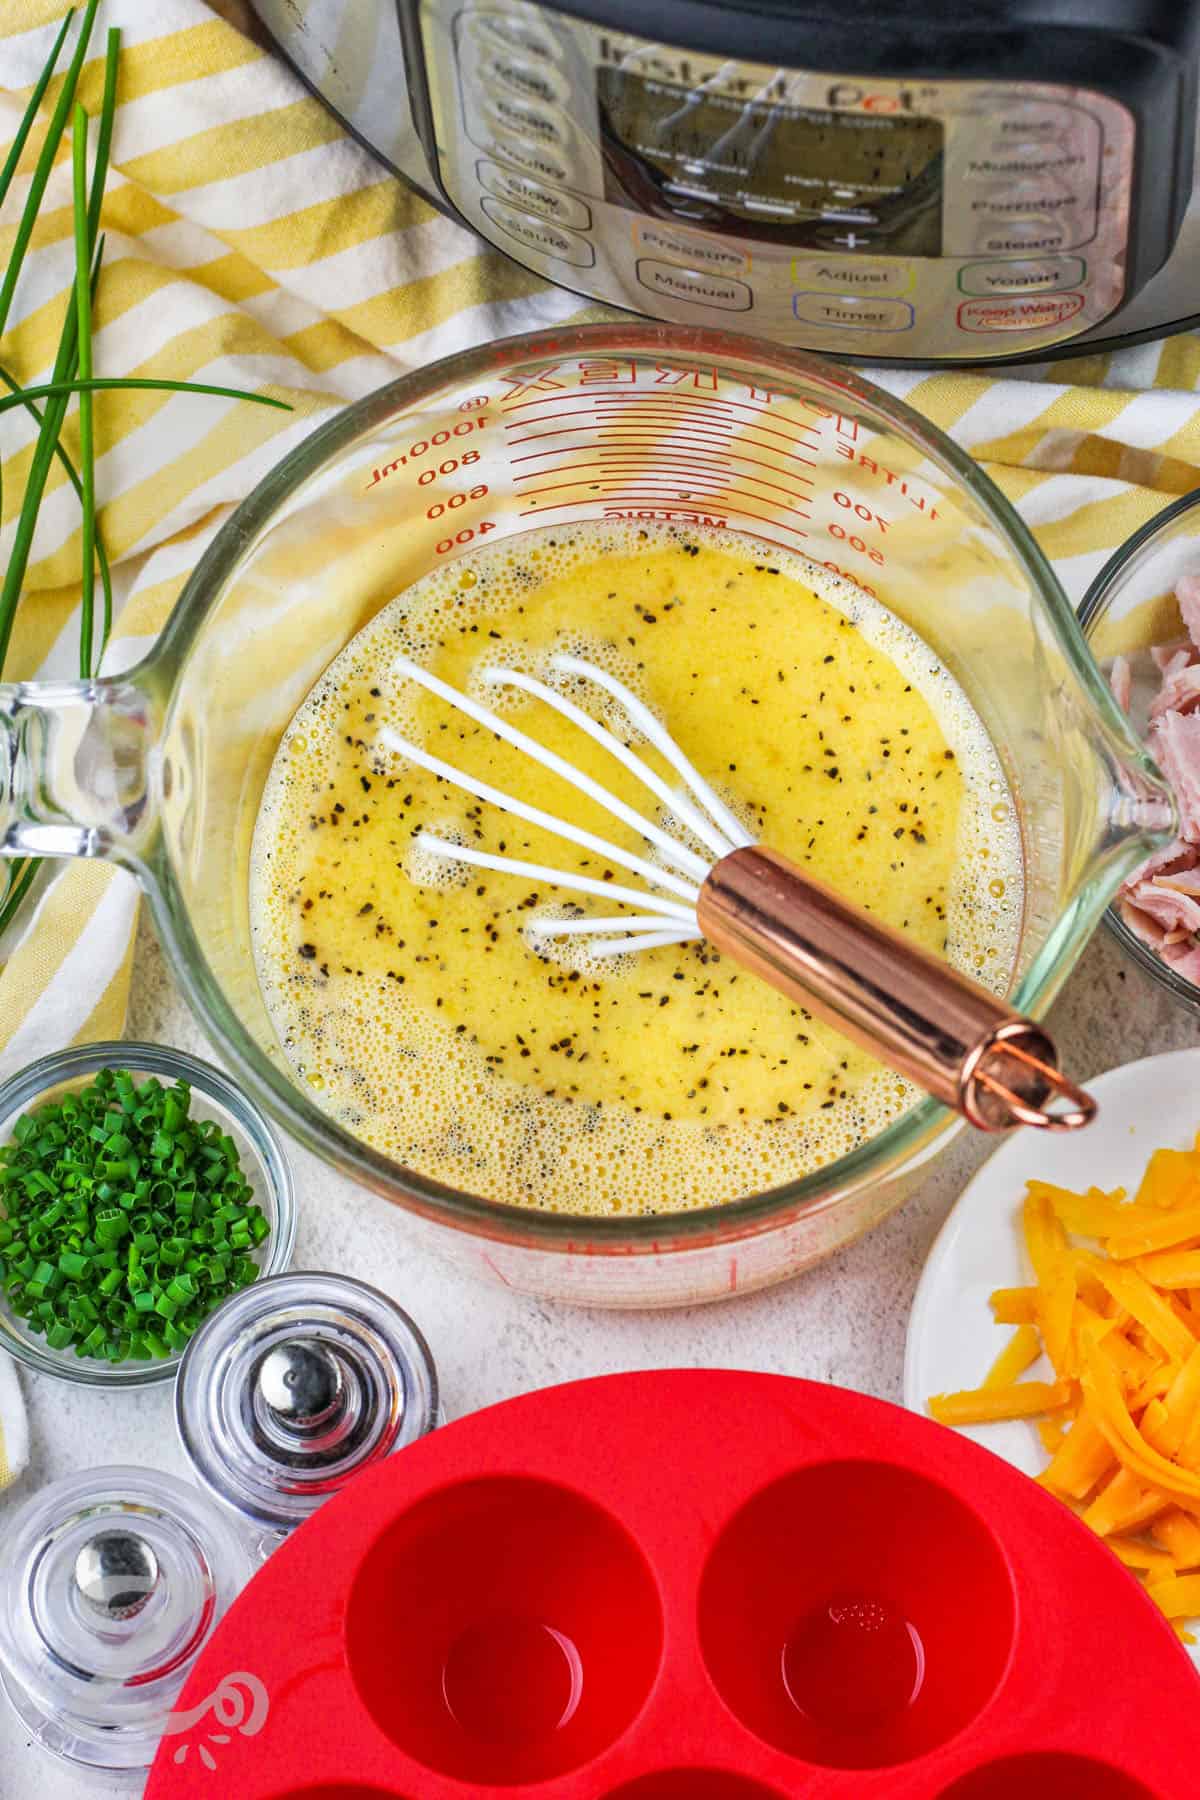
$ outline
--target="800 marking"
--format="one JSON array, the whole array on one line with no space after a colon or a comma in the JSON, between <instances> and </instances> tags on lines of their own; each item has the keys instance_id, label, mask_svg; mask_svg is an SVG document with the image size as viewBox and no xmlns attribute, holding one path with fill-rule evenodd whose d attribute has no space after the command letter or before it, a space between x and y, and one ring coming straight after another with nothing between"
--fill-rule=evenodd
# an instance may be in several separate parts
<instances>
[{"instance_id":1,"label":"800 marking","mask_svg":"<svg viewBox=\"0 0 1200 1800\"><path fill-rule=\"evenodd\" d=\"M409 461L416 461L451 441L452 437L462 437L485 427L488 419L481 417L459 420L452 428L439 430L431 434L429 439L418 440L403 454L383 466L373 470L371 482L367 484L368 490L406 466Z\"/></svg>"}]
</instances>

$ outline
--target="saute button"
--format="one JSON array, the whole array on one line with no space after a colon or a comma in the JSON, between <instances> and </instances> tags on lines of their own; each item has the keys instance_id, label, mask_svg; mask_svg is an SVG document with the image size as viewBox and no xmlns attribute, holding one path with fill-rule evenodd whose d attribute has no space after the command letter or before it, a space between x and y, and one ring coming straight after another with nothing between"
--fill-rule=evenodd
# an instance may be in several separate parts
<instances>
[{"instance_id":1,"label":"saute button","mask_svg":"<svg viewBox=\"0 0 1200 1800\"><path fill-rule=\"evenodd\" d=\"M641 258L636 263L637 277L641 285L656 294L725 310L739 311L750 310L753 304L753 292L746 283L719 274L680 267L653 259Z\"/></svg>"},{"instance_id":2,"label":"saute button","mask_svg":"<svg viewBox=\"0 0 1200 1800\"><path fill-rule=\"evenodd\" d=\"M550 258L561 260L578 267L588 267L595 263L595 252L592 245L572 231L563 229L550 221L520 210L486 194L480 202L484 215L501 230L527 248Z\"/></svg>"},{"instance_id":3,"label":"saute button","mask_svg":"<svg viewBox=\"0 0 1200 1800\"><path fill-rule=\"evenodd\" d=\"M579 229L586 229L593 223L590 208L576 197L545 186L534 178L517 170L506 168L490 159L482 158L477 161L476 174L481 185L488 193L524 209L554 220L561 224Z\"/></svg>"},{"instance_id":4,"label":"saute button","mask_svg":"<svg viewBox=\"0 0 1200 1800\"><path fill-rule=\"evenodd\" d=\"M1086 266L1082 258L1072 256L1047 256L1008 261L984 261L965 264L959 269L958 286L963 293L971 295L1012 294L1050 292L1078 286L1085 280Z\"/></svg>"},{"instance_id":5,"label":"saute button","mask_svg":"<svg viewBox=\"0 0 1200 1800\"><path fill-rule=\"evenodd\" d=\"M1079 293L1063 293L990 300L974 299L962 302L958 307L957 319L960 329L969 332L1018 332L1050 329L1065 323L1077 315L1084 307L1086 297Z\"/></svg>"},{"instance_id":6,"label":"saute button","mask_svg":"<svg viewBox=\"0 0 1200 1800\"><path fill-rule=\"evenodd\" d=\"M914 322L914 307L906 301L855 294L830 295L810 292L801 292L793 294L793 312L798 321L824 328L896 333L910 330Z\"/></svg>"},{"instance_id":7,"label":"saute button","mask_svg":"<svg viewBox=\"0 0 1200 1800\"><path fill-rule=\"evenodd\" d=\"M793 279L806 291L869 296L902 294L911 291L915 282L915 272L911 264L886 259L795 257L792 266Z\"/></svg>"},{"instance_id":8,"label":"saute button","mask_svg":"<svg viewBox=\"0 0 1200 1800\"><path fill-rule=\"evenodd\" d=\"M566 145L568 135L566 122L556 110L523 98L501 92L494 95L484 106L484 112L492 124L501 129L531 140L539 145L546 144L562 147Z\"/></svg>"}]
</instances>

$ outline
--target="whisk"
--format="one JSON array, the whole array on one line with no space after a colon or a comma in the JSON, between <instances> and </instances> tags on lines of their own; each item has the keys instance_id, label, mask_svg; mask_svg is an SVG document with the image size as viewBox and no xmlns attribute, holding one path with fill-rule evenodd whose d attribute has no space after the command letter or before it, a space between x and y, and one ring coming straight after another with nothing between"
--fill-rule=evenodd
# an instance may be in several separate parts
<instances>
[{"instance_id":1,"label":"whisk","mask_svg":"<svg viewBox=\"0 0 1200 1800\"><path fill-rule=\"evenodd\" d=\"M485 666L475 676L481 689L516 689L553 709L618 761L661 803L663 823L645 816L597 781L478 700L458 690L406 655L392 662L392 675L410 680L550 771L637 833L659 860L633 852L462 771L385 724L378 734L377 750L409 761L464 792L582 848L640 878L636 887L491 852L421 829L416 848L447 862L527 877L554 888L619 903L627 912L530 919L525 931L535 938L584 938L593 958L615 957L703 938L814 1014L819 1015L982 1130L999 1131L1020 1124L1059 1130L1078 1128L1095 1116L1095 1102L1059 1071L1055 1047L1046 1033L979 984L848 902L775 851L758 843L689 760L647 705L612 673L574 654L551 655L547 672L608 696L635 735L654 747L683 784L676 789L614 732L557 687L513 667Z\"/></svg>"}]
</instances>

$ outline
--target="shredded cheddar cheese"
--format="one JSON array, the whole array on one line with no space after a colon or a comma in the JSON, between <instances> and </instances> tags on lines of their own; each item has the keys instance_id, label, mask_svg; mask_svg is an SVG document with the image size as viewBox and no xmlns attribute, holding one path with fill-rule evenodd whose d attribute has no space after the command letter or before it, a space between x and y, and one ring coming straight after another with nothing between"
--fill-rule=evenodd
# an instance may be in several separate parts
<instances>
[{"instance_id":1,"label":"shredded cheddar cheese","mask_svg":"<svg viewBox=\"0 0 1200 1800\"><path fill-rule=\"evenodd\" d=\"M1034 1423L1049 1461L1037 1480L1079 1515L1141 1582L1186 1643L1196 1642L1184 1621L1200 1618L1200 1136L1191 1151L1155 1150L1132 1199L1123 1190L1075 1192L1043 1181L1028 1182L1022 1212L1024 1243L1034 1279L1031 1285L998 1289L989 1297L994 1320L1015 1328L979 1387L929 1398L931 1416L954 1427L1027 1417ZM1037 1379L1041 1359L1049 1378Z\"/></svg>"}]
</instances>

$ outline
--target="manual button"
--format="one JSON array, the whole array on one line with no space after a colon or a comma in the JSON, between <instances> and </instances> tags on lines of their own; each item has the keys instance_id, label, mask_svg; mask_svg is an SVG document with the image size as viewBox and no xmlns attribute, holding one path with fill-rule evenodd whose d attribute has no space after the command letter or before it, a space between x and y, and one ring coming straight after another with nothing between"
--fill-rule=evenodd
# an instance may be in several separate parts
<instances>
[{"instance_id":1,"label":"manual button","mask_svg":"<svg viewBox=\"0 0 1200 1800\"><path fill-rule=\"evenodd\" d=\"M964 264L958 271L958 287L968 295L1011 294L1049 292L1076 287L1085 281L1086 266L1082 258L1072 256L1046 256L1007 261L983 261Z\"/></svg>"},{"instance_id":2,"label":"manual button","mask_svg":"<svg viewBox=\"0 0 1200 1800\"><path fill-rule=\"evenodd\" d=\"M798 292L793 295L793 312L797 320L818 327L894 333L908 331L914 323L914 307L909 303L898 299L876 298L854 294L828 295L817 292Z\"/></svg>"},{"instance_id":3,"label":"manual button","mask_svg":"<svg viewBox=\"0 0 1200 1800\"><path fill-rule=\"evenodd\" d=\"M654 259L640 258L636 264L637 278L641 285L656 294L725 310L742 311L752 309L753 293L748 284L723 275L681 267Z\"/></svg>"},{"instance_id":4,"label":"manual button","mask_svg":"<svg viewBox=\"0 0 1200 1800\"><path fill-rule=\"evenodd\" d=\"M502 231L528 249L578 267L591 267L595 261L595 250L587 240L547 219L535 216L486 194L479 203L485 216Z\"/></svg>"},{"instance_id":5,"label":"manual button","mask_svg":"<svg viewBox=\"0 0 1200 1800\"><path fill-rule=\"evenodd\" d=\"M586 229L593 223L590 208L576 196L556 191L518 170L507 168L487 158L477 160L476 172L480 185L489 193L526 210L553 219L560 224L578 229Z\"/></svg>"}]
</instances>

